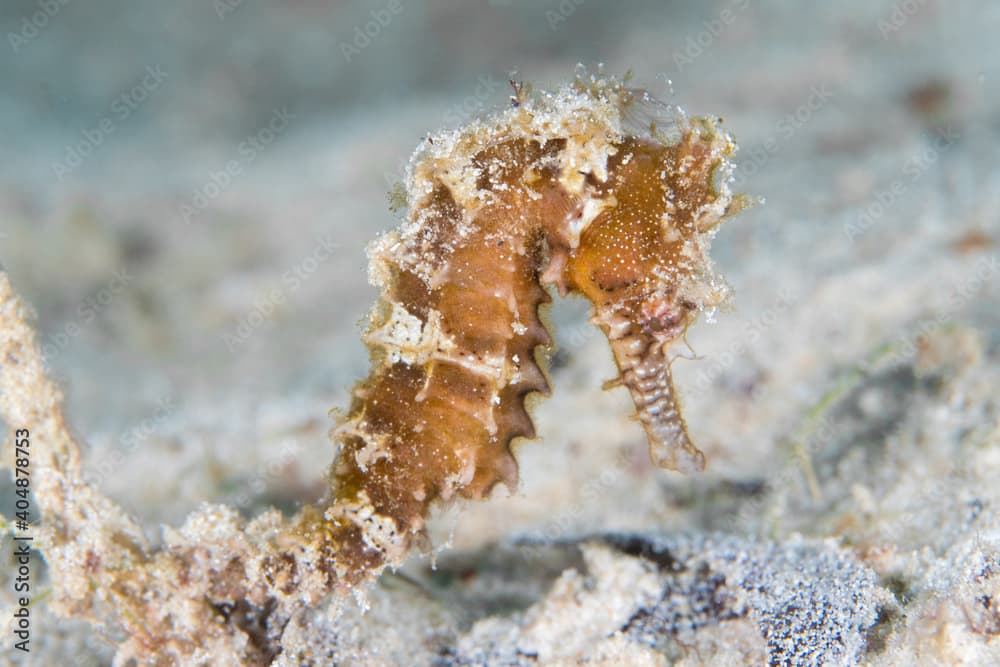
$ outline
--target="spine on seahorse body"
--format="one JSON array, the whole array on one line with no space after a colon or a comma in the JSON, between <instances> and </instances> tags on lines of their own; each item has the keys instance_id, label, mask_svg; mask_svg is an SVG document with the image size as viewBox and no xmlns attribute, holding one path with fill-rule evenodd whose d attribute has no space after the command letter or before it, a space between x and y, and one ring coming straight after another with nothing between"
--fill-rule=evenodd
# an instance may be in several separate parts
<instances>
[{"instance_id":1,"label":"spine on seahorse body","mask_svg":"<svg viewBox=\"0 0 1000 667\"><path fill-rule=\"evenodd\" d=\"M379 238L369 249L371 281L382 291L364 335L373 362L370 376L355 387L350 408L332 433L341 450L332 470L332 501L313 527L322 537L322 557L332 560L338 578L350 581L402 559L414 539L421 535L430 506L437 500L484 497L499 482L514 487L519 469L510 447L514 439L535 437L535 429L525 406L526 394L550 390L536 353L551 340L537 313L549 297L544 285L585 295L593 305L593 322L605 332L648 438L653 461L666 468L685 471L702 469L705 459L689 440L671 382L669 346L683 334L701 309L713 307L724 298L725 286L712 272L706 249L717 224L743 204L728 191L729 157L735 146L711 119L690 119L613 80L587 79L523 102L493 118L435 136L412 158L407 185L409 211L405 224ZM662 127L649 114L658 109Z\"/></svg>"}]
</instances>

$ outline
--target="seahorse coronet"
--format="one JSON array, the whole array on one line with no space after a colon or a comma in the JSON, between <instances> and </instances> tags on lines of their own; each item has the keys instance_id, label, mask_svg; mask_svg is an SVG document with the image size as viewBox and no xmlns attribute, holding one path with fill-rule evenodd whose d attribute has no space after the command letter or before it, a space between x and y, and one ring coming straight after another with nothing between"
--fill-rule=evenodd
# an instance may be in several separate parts
<instances>
[{"instance_id":1,"label":"seahorse coronet","mask_svg":"<svg viewBox=\"0 0 1000 667\"><path fill-rule=\"evenodd\" d=\"M648 440L652 461L671 470L692 471L704 467L704 455L690 442L672 382L670 349L703 310L714 308L726 298L726 285L713 270L707 251L720 222L746 204L730 192L732 140L712 118L694 118L612 78L583 76L555 91L525 99L492 116L430 136L412 156L406 172L407 214L399 228L385 233L368 246L370 280L381 292L363 337L373 360L370 376L355 387L352 404L332 433L341 451L331 471L332 500L325 519L337 524L326 532L339 561L361 569L396 560L421 533L432 503L457 497L482 498L499 483L515 488L518 464L510 447L516 439L536 436L525 401L530 394L549 392L549 379L536 354L552 341L538 310L551 299L548 290L582 294L593 304L592 322L605 333Z\"/></svg>"}]
</instances>

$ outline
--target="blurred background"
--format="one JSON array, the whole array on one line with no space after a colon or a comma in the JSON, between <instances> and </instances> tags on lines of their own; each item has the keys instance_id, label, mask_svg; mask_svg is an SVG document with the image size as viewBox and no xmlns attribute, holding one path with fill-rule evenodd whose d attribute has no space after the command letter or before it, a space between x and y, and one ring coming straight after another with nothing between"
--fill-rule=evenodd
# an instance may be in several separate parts
<instances>
[{"instance_id":1,"label":"blurred background","mask_svg":"<svg viewBox=\"0 0 1000 667\"><path fill-rule=\"evenodd\" d=\"M845 480L879 489L873 462L896 460L886 436L911 413L920 386L915 359L927 331L962 325L938 356L959 355L995 371L1000 338L996 243L1000 230L1000 4L927 0L820 3L737 0L719 2L552 0L318 2L6 0L0 8L0 260L34 310L47 363L66 390L71 424L86 446L91 477L155 531L160 522L176 523L203 500L228 502L250 515L272 503L288 510L323 493L320 473L332 458L327 410L346 406L350 385L368 369L357 325L376 295L367 283L364 244L399 222L386 197L421 138L509 105L511 77L544 89L570 79L578 66L622 75L694 115L719 115L738 142L736 189L767 200L722 227L712 254L734 291L731 307L689 332L698 361L678 361L674 369L691 430L709 459L709 471L692 479L651 469L625 391L600 392L614 365L579 301L556 304L555 396L538 407L540 441L521 445L522 487L515 495L443 515L434 528L437 542L470 547L514 531L555 536L608 528L712 528L840 534L865 497ZM849 384L836 429L777 481L772 472L790 455L813 407L880 350L898 356L867 385ZM991 382L984 383L982 423L992 423ZM755 498L751 516L739 510Z\"/></svg>"}]
</instances>

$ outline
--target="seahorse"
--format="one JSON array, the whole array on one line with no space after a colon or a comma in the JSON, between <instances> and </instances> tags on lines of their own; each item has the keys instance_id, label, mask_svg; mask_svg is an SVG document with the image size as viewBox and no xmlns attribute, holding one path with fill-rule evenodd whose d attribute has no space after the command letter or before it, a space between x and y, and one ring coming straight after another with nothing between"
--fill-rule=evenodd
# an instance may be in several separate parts
<instances>
[{"instance_id":1,"label":"seahorse","mask_svg":"<svg viewBox=\"0 0 1000 667\"><path fill-rule=\"evenodd\" d=\"M405 183L407 211L403 224L369 245L369 279L382 293L370 313L363 338L371 353L371 373L354 388L351 404L331 433L340 453L330 471L331 501L308 522L322 536L323 554L335 565L338 580L349 582L400 560L423 533L431 505L457 498L484 499L499 482L516 488L519 468L511 445L537 436L525 398L551 390L543 352L553 342L538 309L551 300L550 291L581 294L592 303L592 321L607 337L620 372L617 382L628 389L647 437L652 460L663 468L687 472L704 469L704 455L691 443L671 378L672 349L701 311L717 307L726 297L727 287L714 271L707 253L718 224L747 204L745 197L730 193L732 139L713 118L693 118L616 78L582 75L556 91L514 99L511 107L489 118L429 137L411 158Z\"/></svg>"}]
</instances>

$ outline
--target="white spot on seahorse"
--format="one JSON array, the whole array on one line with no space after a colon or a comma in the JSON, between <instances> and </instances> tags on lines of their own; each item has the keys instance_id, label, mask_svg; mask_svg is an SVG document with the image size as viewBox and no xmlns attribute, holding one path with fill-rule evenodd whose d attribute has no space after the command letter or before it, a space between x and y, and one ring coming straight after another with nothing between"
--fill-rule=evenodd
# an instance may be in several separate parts
<instances>
[{"instance_id":1,"label":"white spot on seahorse","mask_svg":"<svg viewBox=\"0 0 1000 667\"><path fill-rule=\"evenodd\" d=\"M390 363L403 362L409 365L422 365L441 351L450 351L454 349L454 342L442 331L442 315L436 310L429 311L426 323L411 313L404 306L393 302L390 315L381 325L368 331L364 336L365 342L371 346L378 346L385 350Z\"/></svg>"}]
</instances>

